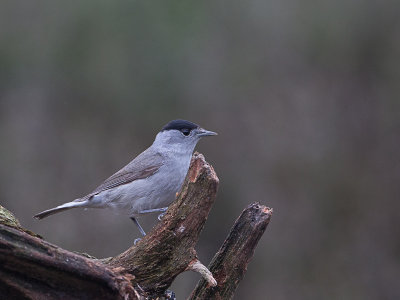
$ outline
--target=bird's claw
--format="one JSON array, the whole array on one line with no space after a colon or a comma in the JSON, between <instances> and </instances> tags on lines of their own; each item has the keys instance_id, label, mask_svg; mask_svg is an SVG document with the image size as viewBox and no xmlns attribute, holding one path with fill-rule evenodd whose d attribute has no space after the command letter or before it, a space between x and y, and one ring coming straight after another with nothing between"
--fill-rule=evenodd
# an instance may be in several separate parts
<instances>
[{"instance_id":1,"label":"bird's claw","mask_svg":"<svg viewBox=\"0 0 400 300\"><path fill-rule=\"evenodd\" d=\"M142 239L140 238L136 238L134 241L134 245L135 245Z\"/></svg>"},{"instance_id":2,"label":"bird's claw","mask_svg":"<svg viewBox=\"0 0 400 300\"><path fill-rule=\"evenodd\" d=\"M170 290L166 290L164 294L165 299L172 300L176 300L176 296L174 292Z\"/></svg>"},{"instance_id":3,"label":"bird's claw","mask_svg":"<svg viewBox=\"0 0 400 300\"><path fill-rule=\"evenodd\" d=\"M166 212L164 212L159 215L157 216L159 217L157 217L160 222L161 220L164 216L165 216Z\"/></svg>"}]
</instances>

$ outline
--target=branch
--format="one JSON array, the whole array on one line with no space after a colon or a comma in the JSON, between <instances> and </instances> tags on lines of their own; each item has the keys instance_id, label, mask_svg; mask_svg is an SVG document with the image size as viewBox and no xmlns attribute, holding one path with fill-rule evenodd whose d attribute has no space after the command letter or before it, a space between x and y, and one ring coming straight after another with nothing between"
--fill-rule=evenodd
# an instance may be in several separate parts
<instances>
[{"instance_id":1,"label":"branch","mask_svg":"<svg viewBox=\"0 0 400 300\"><path fill-rule=\"evenodd\" d=\"M99 262L65 250L44 241L40 238L22 231L18 221L8 211L1 207L0 212L0 299L7 299L135 299L139 299L130 282L132 276L121 274L116 270L109 269Z\"/></svg>"},{"instance_id":2,"label":"branch","mask_svg":"<svg viewBox=\"0 0 400 300\"><path fill-rule=\"evenodd\" d=\"M135 283L149 296L162 294L171 284L177 275L192 267L194 262L198 261L196 252L194 248L198 241L199 235L202 230L215 199L219 181L213 169L204 159L203 155L195 153L192 159L192 164L182 189L176 200L170 207L160 223L146 236L140 242L123 253L111 259L107 265L114 267L123 267L129 273L135 276ZM211 276L208 271L207 276Z\"/></svg>"},{"instance_id":3,"label":"branch","mask_svg":"<svg viewBox=\"0 0 400 300\"><path fill-rule=\"evenodd\" d=\"M265 206L254 203L247 207L236 221L228 236L220 249L214 257L209 266L209 268L219 284L213 288L205 279L201 279L192 293L189 299L229 299L233 298L234 293L239 283L247 270L247 266L251 259L258 242L265 230L269 222L272 215L272 209Z\"/></svg>"},{"instance_id":4,"label":"branch","mask_svg":"<svg viewBox=\"0 0 400 300\"><path fill-rule=\"evenodd\" d=\"M37 235L23 228L10 212L0 207L0 299L13 299L152 299L162 296L177 276L184 271L191 270L200 273L203 277L192 294L192 299L226 299L231 298L238 283L243 276L258 241L265 229L271 216L272 210L260 205L254 204L248 207L237 220L227 239L211 263L211 272L198 260L195 247L215 199L219 181L213 169L204 159L203 155L195 153L192 159L191 166L182 188L175 202L171 204L166 214L153 230L138 243L116 257L98 260L64 250L43 240Z\"/></svg>"},{"instance_id":5,"label":"branch","mask_svg":"<svg viewBox=\"0 0 400 300\"><path fill-rule=\"evenodd\" d=\"M197 242L215 198L219 181L213 169L205 160L203 155L195 153L192 159L191 166L181 191L176 200L170 207L161 222L145 237L140 242L114 258L101 260L93 260L57 247L25 232L16 219L10 214L4 214L0 229L0 295L20 297L24 296L34 298L71 298L120 299L124 298L137 299L139 290L141 296L152 298L163 295L176 276L195 265L200 270L196 252L194 248ZM203 266L200 272L210 280L213 275Z\"/></svg>"},{"instance_id":6,"label":"branch","mask_svg":"<svg viewBox=\"0 0 400 300\"><path fill-rule=\"evenodd\" d=\"M187 269L187 270L191 270L200 274L203 276L204 280L206 280L209 285L212 286L216 286L217 284L217 282L210 271L199 261L197 260L195 260L191 263L190 263Z\"/></svg>"}]
</instances>

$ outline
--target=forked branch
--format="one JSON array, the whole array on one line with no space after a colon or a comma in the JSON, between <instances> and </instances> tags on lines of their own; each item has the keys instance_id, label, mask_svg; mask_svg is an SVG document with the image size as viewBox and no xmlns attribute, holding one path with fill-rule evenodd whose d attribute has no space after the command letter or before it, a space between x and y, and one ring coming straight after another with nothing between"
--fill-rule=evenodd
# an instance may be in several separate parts
<instances>
[{"instance_id":1,"label":"forked branch","mask_svg":"<svg viewBox=\"0 0 400 300\"><path fill-rule=\"evenodd\" d=\"M11 299L154 299L162 296L177 276L184 271L190 270L200 273L203 278L192 294L192 299L229 299L243 275L258 241L268 224L272 211L263 206L254 204L248 207L237 220L229 236L211 263L209 271L198 259L195 248L216 196L219 181L213 169L200 153L194 153L191 166L181 191L176 200L169 208L166 214L153 230L138 243L116 257L100 260L88 258L68 251L46 242L36 235L22 228L14 217L7 210L0 208L0 299Z\"/></svg>"},{"instance_id":2,"label":"forked branch","mask_svg":"<svg viewBox=\"0 0 400 300\"><path fill-rule=\"evenodd\" d=\"M135 283L148 295L161 295L171 284L176 276L188 269L198 259L195 249L200 234L216 197L217 187L219 181L213 169L204 159L203 155L195 153L192 159L191 166L182 189L174 203L170 206L161 222L157 224L150 234L144 237L140 242L123 253L111 259L107 265L114 267L123 267L129 273L135 276Z\"/></svg>"}]
</instances>

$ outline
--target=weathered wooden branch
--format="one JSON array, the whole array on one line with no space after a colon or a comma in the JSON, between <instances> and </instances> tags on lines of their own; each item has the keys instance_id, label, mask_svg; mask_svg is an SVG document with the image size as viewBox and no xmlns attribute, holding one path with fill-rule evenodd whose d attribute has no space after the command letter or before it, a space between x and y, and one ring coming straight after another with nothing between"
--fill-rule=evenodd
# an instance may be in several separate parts
<instances>
[{"instance_id":1,"label":"weathered wooden branch","mask_svg":"<svg viewBox=\"0 0 400 300\"><path fill-rule=\"evenodd\" d=\"M0 224L0 299L139 299L130 282L131 276L106 268L100 263L82 256L62 249L20 230Z\"/></svg>"},{"instance_id":2,"label":"weathered wooden branch","mask_svg":"<svg viewBox=\"0 0 400 300\"><path fill-rule=\"evenodd\" d=\"M195 153L188 175L181 191L176 200L169 208L162 221L157 224L150 234L144 237L140 242L123 253L111 259L107 265L114 267L122 267L135 276L135 284L148 295L157 295L162 294L179 274L190 268L193 263L198 261L197 255L194 248L198 241L199 235L204 225L215 198L219 181L212 167L206 162L201 154Z\"/></svg>"},{"instance_id":3,"label":"weathered wooden branch","mask_svg":"<svg viewBox=\"0 0 400 300\"><path fill-rule=\"evenodd\" d=\"M195 300L206 299L229 299L233 298L234 293L239 283L242 279L247 269L247 266L253 255L255 249L259 240L263 234L269 222L272 215L272 209L257 203L253 203L247 207L236 221L228 236L222 246L212 260L209 266L209 270L214 276L218 283L216 287L209 287L207 280L201 279L189 298Z\"/></svg>"},{"instance_id":4,"label":"weathered wooden branch","mask_svg":"<svg viewBox=\"0 0 400 300\"><path fill-rule=\"evenodd\" d=\"M150 233L138 243L116 257L100 260L89 258L60 248L45 241L31 232L22 228L16 219L7 211L0 208L0 299L153 299L161 296L179 274L187 270L192 270L201 274L203 278L191 296L197 299L210 299L205 295L219 295L220 299L233 294L238 282L242 277L256 245L266 226L265 217L258 211L263 210L262 206L247 208L241 215L221 249L211 264L211 272L198 260L195 247L216 196L218 179L212 167L206 162L201 154L195 153L193 157L191 167L182 189L175 202L171 205L166 214ZM244 251L236 247L249 247ZM265 213L271 215L265 207Z\"/></svg>"}]
</instances>

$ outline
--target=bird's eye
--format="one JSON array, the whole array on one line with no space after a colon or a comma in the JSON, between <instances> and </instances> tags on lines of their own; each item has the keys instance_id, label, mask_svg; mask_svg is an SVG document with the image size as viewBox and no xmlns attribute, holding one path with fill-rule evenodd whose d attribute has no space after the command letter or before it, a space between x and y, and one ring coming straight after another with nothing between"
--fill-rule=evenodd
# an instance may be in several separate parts
<instances>
[{"instance_id":1,"label":"bird's eye","mask_svg":"<svg viewBox=\"0 0 400 300\"><path fill-rule=\"evenodd\" d=\"M186 136L188 136L190 134L190 130L186 128L182 129L181 130L182 134Z\"/></svg>"}]
</instances>

